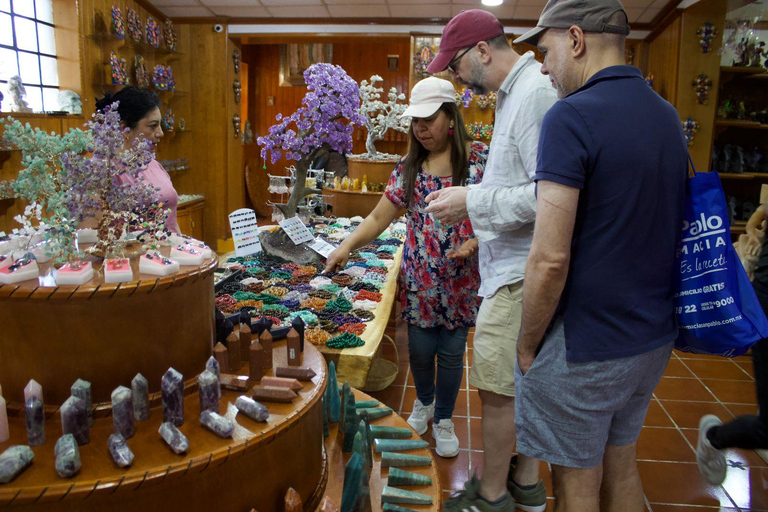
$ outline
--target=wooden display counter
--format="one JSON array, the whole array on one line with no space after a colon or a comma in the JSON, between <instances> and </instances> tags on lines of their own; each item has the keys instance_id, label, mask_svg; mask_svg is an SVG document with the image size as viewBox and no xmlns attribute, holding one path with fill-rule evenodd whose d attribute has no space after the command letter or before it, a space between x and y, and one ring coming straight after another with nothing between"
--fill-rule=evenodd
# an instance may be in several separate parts
<instances>
[{"instance_id":1,"label":"wooden display counter","mask_svg":"<svg viewBox=\"0 0 768 512\"><path fill-rule=\"evenodd\" d=\"M93 259L95 278L81 286L57 286L50 263L41 264L40 278L11 285L0 285L0 378L4 397L11 403L23 404L23 389L31 378L42 384L45 402L57 409L69 396L71 386L79 377L92 383L93 404L110 401L110 394L118 385L130 385L131 379L140 371L148 381L150 392L159 391L161 376L171 365L188 378L200 372L212 350L214 334L214 270L219 265L216 255L199 266L181 266L178 273L165 277L140 274L137 256L131 259L134 281L105 285L100 260ZM171 248L163 247L161 253L168 255Z\"/></svg>"},{"instance_id":2,"label":"wooden display counter","mask_svg":"<svg viewBox=\"0 0 768 512\"><path fill-rule=\"evenodd\" d=\"M335 349L324 346L320 349L327 361L334 361L336 367L339 382L349 382L353 388L364 388L370 370L374 360L379 354L382 339L388 323L397 294L397 284L402 257L403 247L402 244L394 255L393 264L389 269L384 287L380 291L382 299L372 313L376 316L367 326L361 335L366 344L357 348Z\"/></svg>"},{"instance_id":3,"label":"wooden display counter","mask_svg":"<svg viewBox=\"0 0 768 512\"><path fill-rule=\"evenodd\" d=\"M326 495L340 508L344 480L345 466L352 453L343 453L341 449L341 440L338 435L338 424L330 424L330 435L325 440L325 448L328 461L329 477ZM436 464L432 452L429 448L399 452L412 455L429 456L432 460L431 466L411 467L401 468L430 477L433 482L431 486L416 486L402 487L405 489L429 495L433 500L432 506L407 504L402 506L410 509L424 511L441 511L442 497L442 489ZM370 489L372 500L372 512L378 512L382 511L381 495L383 487L387 485L388 468L381 468L381 454L374 452L372 473L370 477ZM400 415L394 414L371 421L371 425L388 426L403 428L411 428ZM373 398L357 390L353 390L356 401L373 400ZM418 435L414 432L411 439L421 439Z\"/></svg>"},{"instance_id":4,"label":"wooden display counter","mask_svg":"<svg viewBox=\"0 0 768 512\"><path fill-rule=\"evenodd\" d=\"M326 196L331 196L326 198L327 204L331 205L333 209L333 214L339 217L351 217L358 216L365 217L373 211L383 195L383 192L373 192L347 191L335 189L324 188L322 193Z\"/></svg>"},{"instance_id":5,"label":"wooden display counter","mask_svg":"<svg viewBox=\"0 0 768 512\"><path fill-rule=\"evenodd\" d=\"M321 398L326 386L326 364L316 348L307 343L303 356L303 366L312 368L317 374L311 382L305 382L292 404L264 403L271 415L266 423L258 423L238 413L233 404L240 393L222 389L221 414L233 421L236 429L232 438L222 439L203 427L198 420L200 410L198 393L185 396L184 405L184 424L179 428L189 440L190 446L185 454L175 455L157 434L162 418L162 407L153 407L149 421L135 422L136 435L127 441L135 456L133 467L120 469L111 460L107 447L107 438L113 431L112 417L96 419L90 433L91 443L80 447L82 467L79 473L70 479L59 478L54 468L54 446L62 431L58 413L46 420L46 443L33 449L36 457L28 469L8 484L0 485L0 505L15 511L85 512L90 511L137 512L199 511L240 512L254 509L264 512L283 511L284 498L289 486L298 491L307 510L313 510L324 493L328 478L326 457L324 453ZM11 440L0 444L0 451L27 441L23 414L10 417ZM285 341L274 345L274 367L286 365Z\"/></svg>"}]
</instances>

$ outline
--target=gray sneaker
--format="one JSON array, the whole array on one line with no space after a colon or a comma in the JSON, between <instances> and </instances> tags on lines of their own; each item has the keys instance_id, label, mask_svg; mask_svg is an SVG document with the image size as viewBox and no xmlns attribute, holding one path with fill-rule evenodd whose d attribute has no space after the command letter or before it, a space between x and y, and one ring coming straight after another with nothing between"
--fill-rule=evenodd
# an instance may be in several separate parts
<instances>
[{"instance_id":1,"label":"gray sneaker","mask_svg":"<svg viewBox=\"0 0 768 512\"><path fill-rule=\"evenodd\" d=\"M507 484L507 488L516 504L516 507L526 512L544 512L546 508L546 500L547 496L546 489L541 479L533 489L527 490L520 488L514 481L512 477L517 461L517 454L511 460Z\"/></svg>"},{"instance_id":2,"label":"gray sneaker","mask_svg":"<svg viewBox=\"0 0 768 512\"><path fill-rule=\"evenodd\" d=\"M722 421L716 415L706 415L701 418L699 425L699 431L696 454L698 466L703 478L709 483L713 485L720 485L725 479L727 471L726 459L722 451L713 447L707 436L707 432L713 427L722 425Z\"/></svg>"},{"instance_id":3,"label":"gray sneaker","mask_svg":"<svg viewBox=\"0 0 768 512\"><path fill-rule=\"evenodd\" d=\"M499 505L493 505L479 495L480 482L475 475L470 480L465 483L464 490L457 493L445 502L443 510L457 512L516 512L515 503L511 496L508 493L505 500Z\"/></svg>"}]
</instances>

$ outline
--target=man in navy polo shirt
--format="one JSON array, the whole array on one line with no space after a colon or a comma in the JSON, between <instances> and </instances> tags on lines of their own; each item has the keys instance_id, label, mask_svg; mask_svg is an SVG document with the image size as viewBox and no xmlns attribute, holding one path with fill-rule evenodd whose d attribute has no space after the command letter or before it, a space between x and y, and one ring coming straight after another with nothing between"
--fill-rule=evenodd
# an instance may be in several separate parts
<instances>
[{"instance_id":1,"label":"man in navy polo shirt","mask_svg":"<svg viewBox=\"0 0 768 512\"><path fill-rule=\"evenodd\" d=\"M678 331L674 317L675 254L683 219L688 154L679 118L674 108L646 85L639 69L624 65L625 38L629 31L626 15L619 0L550 0L543 11L537 26L514 42L534 43L546 55L542 68L561 98L546 114L541 130L537 162L537 209L533 241L525 272L522 325L518 340L516 421L519 453L551 463L557 510L579 511L614 510L626 512L646 510L636 460L636 444L652 394L666 366Z\"/></svg>"}]
</instances>

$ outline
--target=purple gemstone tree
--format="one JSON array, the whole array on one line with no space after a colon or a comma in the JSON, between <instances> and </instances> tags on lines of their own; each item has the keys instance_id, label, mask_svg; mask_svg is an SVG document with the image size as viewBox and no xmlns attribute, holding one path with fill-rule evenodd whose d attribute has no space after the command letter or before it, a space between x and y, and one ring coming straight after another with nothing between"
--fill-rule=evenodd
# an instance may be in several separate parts
<instances>
[{"instance_id":1,"label":"purple gemstone tree","mask_svg":"<svg viewBox=\"0 0 768 512\"><path fill-rule=\"evenodd\" d=\"M309 166L314 159L330 149L344 154L352 150L352 133L356 125L366 125L366 118L359 113L360 104L359 85L339 66L323 63L311 65L303 74L309 91L302 100L302 106L290 116L284 117L281 113L276 116L277 124L269 128L269 135L257 138L257 143L262 147L261 156L266 159L268 152L271 156L271 162L276 163L284 153L287 159L296 161L296 184L287 204L277 205L286 218L294 217L300 199L308 195L321 193L320 190L308 188L304 185Z\"/></svg>"}]
</instances>

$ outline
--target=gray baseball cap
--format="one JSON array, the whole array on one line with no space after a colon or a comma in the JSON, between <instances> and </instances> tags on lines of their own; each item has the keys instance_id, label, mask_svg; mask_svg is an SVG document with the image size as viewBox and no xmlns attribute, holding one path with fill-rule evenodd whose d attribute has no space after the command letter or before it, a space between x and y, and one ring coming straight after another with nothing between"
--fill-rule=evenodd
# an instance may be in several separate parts
<instances>
[{"instance_id":1,"label":"gray baseball cap","mask_svg":"<svg viewBox=\"0 0 768 512\"><path fill-rule=\"evenodd\" d=\"M547 28L556 28L567 29L574 25L578 26L586 32L603 32L628 35L629 31L628 23L620 26L607 24L606 20L615 13L620 11L626 15L623 6L619 0L549 0L542 12L536 27L514 40L514 44L526 43L536 45L539 37Z\"/></svg>"}]
</instances>

